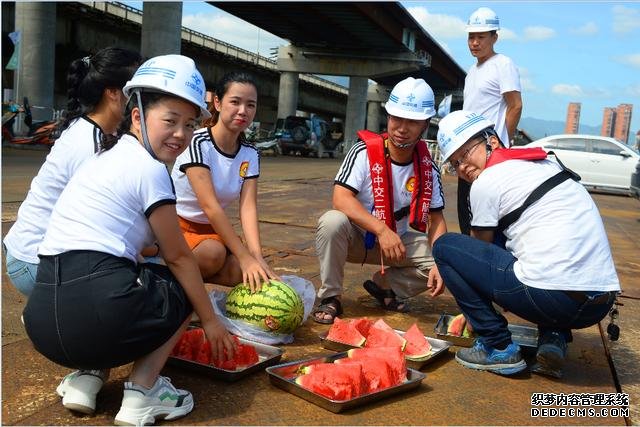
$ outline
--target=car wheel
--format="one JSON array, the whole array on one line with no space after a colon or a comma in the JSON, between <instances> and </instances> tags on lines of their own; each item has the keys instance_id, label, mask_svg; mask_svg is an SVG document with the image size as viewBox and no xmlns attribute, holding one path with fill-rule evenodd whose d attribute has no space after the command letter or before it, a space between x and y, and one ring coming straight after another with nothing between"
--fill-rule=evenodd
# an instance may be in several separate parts
<instances>
[{"instance_id":1,"label":"car wheel","mask_svg":"<svg viewBox=\"0 0 640 427\"><path fill-rule=\"evenodd\" d=\"M298 127L293 128L291 132L292 139L296 142L298 143L302 143L306 141L307 137L307 131L304 127L300 126L296 126Z\"/></svg>"}]
</instances>

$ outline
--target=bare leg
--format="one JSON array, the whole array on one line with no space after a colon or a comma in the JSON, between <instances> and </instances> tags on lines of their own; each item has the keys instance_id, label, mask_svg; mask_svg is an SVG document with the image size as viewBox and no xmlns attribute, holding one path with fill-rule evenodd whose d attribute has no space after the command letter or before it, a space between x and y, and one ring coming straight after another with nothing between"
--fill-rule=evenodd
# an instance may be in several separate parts
<instances>
[{"instance_id":1,"label":"bare leg","mask_svg":"<svg viewBox=\"0 0 640 427\"><path fill-rule=\"evenodd\" d=\"M232 254L227 256L223 266L213 275L209 279L214 283L226 286L234 286L242 282L243 278L242 271L238 259Z\"/></svg>"},{"instance_id":2,"label":"bare leg","mask_svg":"<svg viewBox=\"0 0 640 427\"><path fill-rule=\"evenodd\" d=\"M212 239L208 239L203 241L194 248L193 252L199 266L202 277L206 279L212 278L215 275L224 267L227 259L227 249L221 242Z\"/></svg>"}]
</instances>

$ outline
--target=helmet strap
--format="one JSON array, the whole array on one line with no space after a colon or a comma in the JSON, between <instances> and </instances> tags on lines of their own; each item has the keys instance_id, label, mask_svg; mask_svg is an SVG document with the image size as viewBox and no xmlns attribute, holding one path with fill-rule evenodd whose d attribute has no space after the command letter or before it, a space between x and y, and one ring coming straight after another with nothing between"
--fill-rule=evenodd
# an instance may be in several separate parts
<instances>
[{"instance_id":1,"label":"helmet strap","mask_svg":"<svg viewBox=\"0 0 640 427\"><path fill-rule=\"evenodd\" d=\"M390 137L388 138L395 147L401 149L408 148L416 144L418 142L416 141L411 143L401 144L397 143L393 138Z\"/></svg>"},{"instance_id":2,"label":"helmet strap","mask_svg":"<svg viewBox=\"0 0 640 427\"><path fill-rule=\"evenodd\" d=\"M158 160L157 156L153 150L148 137L146 126L145 116L144 114L140 91L141 90L137 89L135 91L137 99L140 114L141 130L142 141L145 148L154 159Z\"/></svg>"}]
</instances>

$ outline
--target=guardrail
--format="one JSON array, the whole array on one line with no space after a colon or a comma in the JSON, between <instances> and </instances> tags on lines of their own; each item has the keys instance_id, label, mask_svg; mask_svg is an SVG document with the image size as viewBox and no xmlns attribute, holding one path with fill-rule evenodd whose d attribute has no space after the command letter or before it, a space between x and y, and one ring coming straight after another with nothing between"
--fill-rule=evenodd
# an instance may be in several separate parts
<instances>
[{"instance_id":1,"label":"guardrail","mask_svg":"<svg viewBox=\"0 0 640 427\"><path fill-rule=\"evenodd\" d=\"M277 72L277 62L255 53L235 46L229 43L219 40L207 35L185 27L181 27L181 34L182 39L242 61L251 63ZM141 25L143 13L140 10L116 1L108 2L86 2L79 2L84 5L98 10ZM348 89L335 83L317 76L308 74L300 74L300 79L315 85L346 95L348 94Z\"/></svg>"}]
</instances>

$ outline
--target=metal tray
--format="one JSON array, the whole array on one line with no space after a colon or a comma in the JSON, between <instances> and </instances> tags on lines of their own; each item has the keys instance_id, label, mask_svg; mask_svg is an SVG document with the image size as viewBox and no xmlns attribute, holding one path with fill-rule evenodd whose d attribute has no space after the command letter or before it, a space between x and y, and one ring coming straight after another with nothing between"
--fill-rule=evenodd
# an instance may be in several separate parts
<instances>
[{"instance_id":1,"label":"metal tray","mask_svg":"<svg viewBox=\"0 0 640 427\"><path fill-rule=\"evenodd\" d=\"M431 354L426 359L418 361L406 358L407 367L414 369L419 370L443 354L447 352L448 348L453 344L445 340L433 338L426 336L425 337L430 344L432 348ZM328 331L323 333L319 334L322 346L327 349L340 352L348 351L349 349L358 348L358 347L342 343L328 339L327 338ZM399 335L404 336L405 331L395 330Z\"/></svg>"},{"instance_id":2,"label":"metal tray","mask_svg":"<svg viewBox=\"0 0 640 427\"><path fill-rule=\"evenodd\" d=\"M471 347L476 337L461 337L447 334L448 323L456 316L443 313L440 317L434 329L438 338L448 341L455 345L463 347ZM508 327L512 334L512 340L521 346L526 347L537 347L538 335L538 331L536 327L514 324L509 324Z\"/></svg>"},{"instance_id":3,"label":"metal tray","mask_svg":"<svg viewBox=\"0 0 640 427\"><path fill-rule=\"evenodd\" d=\"M239 337L239 341L244 344L249 344L255 347L258 354L259 360L256 364L232 371L173 356L170 356L166 363L169 365L194 371L214 379L230 382L236 381L252 373L262 370L267 367L277 364L280 360L284 351L280 348L252 341Z\"/></svg>"},{"instance_id":4,"label":"metal tray","mask_svg":"<svg viewBox=\"0 0 640 427\"><path fill-rule=\"evenodd\" d=\"M298 361L291 362L279 365L268 367L266 370L272 384L327 410L336 413L377 401L392 395L418 388L425 377L425 374L410 368L407 369L407 380L401 384L376 392L362 395L352 399L343 401L339 401L330 399L315 393L300 386L295 381L301 367L316 363L330 363L341 358L347 357L347 353L343 352L329 356Z\"/></svg>"}]
</instances>

